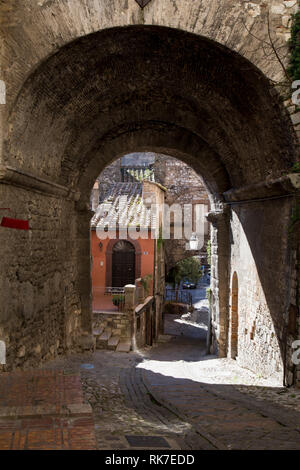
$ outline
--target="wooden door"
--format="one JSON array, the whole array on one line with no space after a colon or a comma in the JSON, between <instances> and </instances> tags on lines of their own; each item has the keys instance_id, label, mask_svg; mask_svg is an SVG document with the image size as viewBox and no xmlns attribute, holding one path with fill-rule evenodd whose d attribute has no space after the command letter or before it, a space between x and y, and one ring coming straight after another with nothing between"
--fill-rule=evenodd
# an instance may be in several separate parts
<instances>
[{"instance_id":1,"label":"wooden door","mask_svg":"<svg viewBox=\"0 0 300 470\"><path fill-rule=\"evenodd\" d=\"M135 284L135 250L132 244L124 240L121 240L115 244L113 249L112 262L112 287L123 287L128 284Z\"/></svg>"}]
</instances>

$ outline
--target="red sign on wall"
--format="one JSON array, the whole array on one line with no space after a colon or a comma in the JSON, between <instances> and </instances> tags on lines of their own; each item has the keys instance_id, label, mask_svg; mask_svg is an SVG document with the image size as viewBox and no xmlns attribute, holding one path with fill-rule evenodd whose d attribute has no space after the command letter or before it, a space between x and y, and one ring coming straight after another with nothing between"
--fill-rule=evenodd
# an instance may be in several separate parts
<instances>
[{"instance_id":1,"label":"red sign on wall","mask_svg":"<svg viewBox=\"0 0 300 470\"><path fill-rule=\"evenodd\" d=\"M1 222L0 226L8 228L23 230L29 230L29 224L28 220L25 220L8 217L3 217L1 221ZM3 209L0 209L1 210L11 210L7 208Z\"/></svg>"}]
</instances>

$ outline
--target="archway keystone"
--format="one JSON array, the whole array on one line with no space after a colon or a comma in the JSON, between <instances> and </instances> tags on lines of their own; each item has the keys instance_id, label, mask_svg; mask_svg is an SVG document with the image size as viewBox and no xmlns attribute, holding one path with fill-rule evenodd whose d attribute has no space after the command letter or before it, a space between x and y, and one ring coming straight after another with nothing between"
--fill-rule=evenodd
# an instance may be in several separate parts
<instances>
[{"instance_id":1,"label":"archway keystone","mask_svg":"<svg viewBox=\"0 0 300 470\"><path fill-rule=\"evenodd\" d=\"M149 3L150 3L151 0L135 0L139 5L142 9L143 8Z\"/></svg>"}]
</instances>

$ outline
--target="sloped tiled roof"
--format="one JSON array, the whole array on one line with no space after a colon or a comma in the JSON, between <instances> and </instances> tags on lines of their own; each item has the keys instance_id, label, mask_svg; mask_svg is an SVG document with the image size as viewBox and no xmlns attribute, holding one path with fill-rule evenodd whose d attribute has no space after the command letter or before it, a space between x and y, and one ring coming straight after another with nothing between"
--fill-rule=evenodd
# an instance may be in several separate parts
<instances>
[{"instance_id":1,"label":"sloped tiled roof","mask_svg":"<svg viewBox=\"0 0 300 470\"><path fill-rule=\"evenodd\" d=\"M91 227L97 228L95 227L103 228L108 225L111 225L113 229L115 226L124 227L139 227L143 228L148 227L155 226L155 214L152 215L152 225L151 222L151 208L149 208L144 204L142 195L143 191L143 183L133 182L127 183L119 182L117 183L113 183L100 203L91 221ZM105 212L105 204L107 204L107 212Z\"/></svg>"}]
</instances>

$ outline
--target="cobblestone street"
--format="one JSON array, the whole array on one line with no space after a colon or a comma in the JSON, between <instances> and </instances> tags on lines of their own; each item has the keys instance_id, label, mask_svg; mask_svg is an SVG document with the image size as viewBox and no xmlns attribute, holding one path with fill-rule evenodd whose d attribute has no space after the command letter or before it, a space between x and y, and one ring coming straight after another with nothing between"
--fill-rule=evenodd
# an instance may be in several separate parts
<instances>
[{"instance_id":1,"label":"cobblestone street","mask_svg":"<svg viewBox=\"0 0 300 470\"><path fill-rule=\"evenodd\" d=\"M127 354L110 351L98 351L92 355L78 355L49 362L45 374L73 379L73 391L71 396L65 393L51 395L53 403L64 402L81 403L77 411L88 413L88 404L92 407L97 449L195 449L300 449L300 414L299 410L300 394L297 388L291 391L240 368L235 361L218 359L212 356L205 356L205 328L192 323L187 319L168 314L166 318L166 333L155 347ZM43 421L44 437L30 443L30 438L22 443L16 432L17 419L14 419L14 434L8 428L7 419L1 418L0 435L1 448L94 448L90 416L87 421L79 420L77 424L83 426L78 436L71 433L68 443L55 440L49 435L49 420ZM76 385L76 374L80 374L84 398ZM18 388L18 406L25 406L24 396ZM4 406L13 405L13 399L3 402L3 387L1 393L3 416ZM25 373L23 382L18 385L28 391ZM50 422L50 428L59 429L57 423ZM69 416L69 429L74 427ZM39 412L36 408L30 414ZM206 326L204 317L202 326ZM51 408L47 413L51 416Z\"/></svg>"},{"instance_id":2,"label":"cobblestone street","mask_svg":"<svg viewBox=\"0 0 300 470\"><path fill-rule=\"evenodd\" d=\"M155 346L127 354L114 351L98 350L93 354L75 355L56 359L33 371L4 374L0 384L0 449L97 449L101 450L134 449L300 449L300 389L284 389L276 380L265 379L239 366L237 361L205 355L207 324L207 302L204 286L193 293L197 306L195 315L165 315L165 334Z\"/></svg>"}]
</instances>

